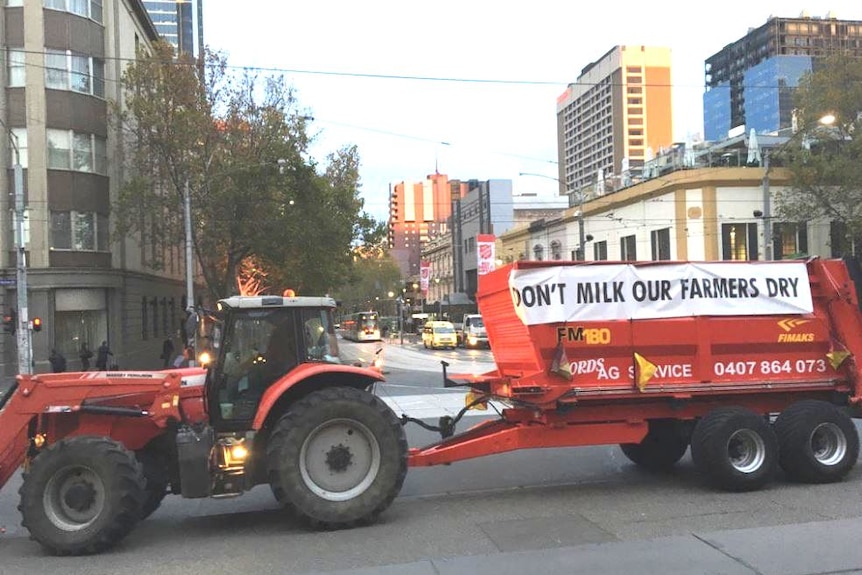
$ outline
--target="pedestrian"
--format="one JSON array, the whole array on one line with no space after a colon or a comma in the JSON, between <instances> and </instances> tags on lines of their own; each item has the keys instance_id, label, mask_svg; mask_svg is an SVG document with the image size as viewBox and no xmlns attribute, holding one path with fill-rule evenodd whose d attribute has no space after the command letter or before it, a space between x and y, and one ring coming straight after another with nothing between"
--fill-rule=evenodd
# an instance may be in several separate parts
<instances>
[{"instance_id":1,"label":"pedestrian","mask_svg":"<svg viewBox=\"0 0 862 575\"><path fill-rule=\"evenodd\" d=\"M160 357L163 361L163 368L167 368L170 366L174 351L174 346L170 337L167 337L163 343L163 349L162 354Z\"/></svg>"},{"instance_id":2,"label":"pedestrian","mask_svg":"<svg viewBox=\"0 0 862 575\"><path fill-rule=\"evenodd\" d=\"M53 348L48 358L51 365L52 372L57 373L61 373L66 371L66 360L64 356L59 352Z\"/></svg>"},{"instance_id":3,"label":"pedestrian","mask_svg":"<svg viewBox=\"0 0 862 575\"><path fill-rule=\"evenodd\" d=\"M190 359L194 356L193 355L192 347L186 346L181 354L176 357L173 363L173 367L178 368L182 368L189 367L190 363Z\"/></svg>"},{"instance_id":4,"label":"pedestrian","mask_svg":"<svg viewBox=\"0 0 862 575\"><path fill-rule=\"evenodd\" d=\"M108 356L113 356L113 354L108 346L107 341L103 341L97 352L96 365L96 369L100 371L106 371L108 363Z\"/></svg>"},{"instance_id":5,"label":"pedestrian","mask_svg":"<svg viewBox=\"0 0 862 575\"><path fill-rule=\"evenodd\" d=\"M79 355L81 361L81 365L82 371L88 371L90 368L90 360L93 356L93 352L87 346L86 342L81 344L81 349Z\"/></svg>"}]
</instances>

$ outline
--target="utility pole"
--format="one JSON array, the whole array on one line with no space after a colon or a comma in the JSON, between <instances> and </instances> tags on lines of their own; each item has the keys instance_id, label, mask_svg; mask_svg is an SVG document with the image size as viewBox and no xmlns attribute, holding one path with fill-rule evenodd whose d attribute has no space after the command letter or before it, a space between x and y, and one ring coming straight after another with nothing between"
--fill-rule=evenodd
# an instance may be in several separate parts
<instances>
[{"instance_id":1,"label":"utility pole","mask_svg":"<svg viewBox=\"0 0 862 575\"><path fill-rule=\"evenodd\" d=\"M186 274L187 307L194 307L193 280L193 260L191 214L190 195L189 181L187 177L185 181L184 198L184 216L185 238Z\"/></svg>"},{"instance_id":2,"label":"utility pole","mask_svg":"<svg viewBox=\"0 0 862 575\"><path fill-rule=\"evenodd\" d=\"M763 215L764 237L764 258L767 262L773 259L773 244L771 220L771 199L769 173L770 168L769 159L769 150L764 148L763 160L764 158L764 173L762 186L763 188Z\"/></svg>"},{"instance_id":3,"label":"utility pole","mask_svg":"<svg viewBox=\"0 0 862 575\"><path fill-rule=\"evenodd\" d=\"M10 141L14 149L15 156L14 175L15 211L16 264L17 268L16 283L18 314L18 325L16 329L18 357L18 373L23 374L31 374L33 366L32 359L32 334L30 330L28 312L28 289L26 263L24 224L25 215L23 181L23 170L20 160L20 152L14 136L10 131Z\"/></svg>"},{"instance_id":4,"label":"utility pole","mask_svg":"<svg viewBox=\"0 0 862 575\"><path fill-rule=\"evenodd\" d=\"M586 241L585 236L585 229L583 209L584 199L584 195L583 191L578 192L579 196L578 222L579 234L579 238L578 261L586 261L585 252L585 245Z\"/></svg>"}]
</instances>

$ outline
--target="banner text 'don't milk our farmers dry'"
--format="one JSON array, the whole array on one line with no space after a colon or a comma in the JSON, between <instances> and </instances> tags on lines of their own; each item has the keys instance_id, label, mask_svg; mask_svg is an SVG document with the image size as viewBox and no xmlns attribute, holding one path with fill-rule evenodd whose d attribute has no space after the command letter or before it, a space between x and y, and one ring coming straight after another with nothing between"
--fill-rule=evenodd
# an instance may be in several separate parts
<instances>
[{"instance_id":1,"label":"banner text 'don't milk our farmers dry'","mask_svg":"<svg viewBox=\"0 0 862 575\"><path fill-rule=\"evenodd\" d=\"M804 314L814 311L806 266L803 262L763 263L734 263L678 263L641 265L623 264L557 266L529 269L512 269L509 278L509 289L519 317L527 325L573 321L663 318L712 315L747 315Z\"/></svg>"}]
</instances>

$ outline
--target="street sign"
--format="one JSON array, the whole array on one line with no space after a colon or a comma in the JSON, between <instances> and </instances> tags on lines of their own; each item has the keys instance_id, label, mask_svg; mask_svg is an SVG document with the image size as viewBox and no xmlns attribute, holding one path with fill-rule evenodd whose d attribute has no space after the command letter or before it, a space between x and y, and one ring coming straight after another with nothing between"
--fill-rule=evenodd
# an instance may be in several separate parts
<instances>
[{"instance_id":1,"label":"street sign","mask_svg":"<svg viewBox=\"0 0 862 575\"><path fill-rule=\"evenodd\" d=\"M17 278L4 278L0 277L0 285L7 286L16 285L17 280L15 279Z\"/></svg>"}]
</instances>

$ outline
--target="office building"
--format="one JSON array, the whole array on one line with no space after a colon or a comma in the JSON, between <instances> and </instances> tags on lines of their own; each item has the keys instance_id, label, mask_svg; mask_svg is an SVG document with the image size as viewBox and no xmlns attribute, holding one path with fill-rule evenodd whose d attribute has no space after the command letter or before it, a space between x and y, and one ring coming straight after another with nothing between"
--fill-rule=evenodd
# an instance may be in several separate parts
<instances>
[{"instance_id":1,"label":"office building","mask_svg":"<svg viewBox=\"0 0 862 575\"><path fill-rule=\"evenodd\" d=\"M605 192L615 188L603 182L621 181L623 176L638 175L651 152L655 154L672 143L671 78L670 49L661 47L631 46L616 46L596 61L586 66L578 77L556 101L560 194L576 195L582 188L601 182Z\"/></svg>"},{"instance_id":2,"label":"office building","mask_svg":"<svg viewBox=\"0 0 862 575\"><path fill-rule=\"evenodd\" d=\"M122 101L121 75L138 48L150 46L159 37L139 0L115 3L98 0L8 0L0 12L5 62L1 73L0 114L4 135L0 142L0 155L7 168L7 177L0 178L0 265L0 302L5 310L17 308L16 276L17 258L14 224L13 166L18 159L22 168L25 212L24 241L27 267L28 317L43 319L43 330L33 334L33 356L37 373L48 369L47 357L54 347L66 356L70 370L80 369L78 350L84 342L93 350L106 340L114 352L113 361L125 368L159 368L162 341L179 327L184 308L184 262L181 241L167 249L163 265L156 269L145 263L149 248L132 237L116 238L110 210L124 179L120 127L109 122L109 101ZM17 350L15 337L0 338L0 375L8 376L17 372Z\"/></svg>"},{"instance_id":3,"label":"office building","mask_svg":"<svg viewBox=\"0 0 862 575\"><path fill-rule=\"evenodd\" d=\"M398 264L403 278L419 277L420 271L420 258L422 246L431 238L446 230L447 222L451 214L451 202L453 197L461 197L461 184L457 181L450 182L446 174L434 173L421 182L401 182L390 188L390 211L388 223L388 245L392 256Z\"/></svg>"},{"instance_id":4,"label":"office building","mask_svg":"<svg viewBox=\"0 0 862 575\"><path fill-rule=\"evenodd\" d=\"M792 127L793 107L793 93L803 75L811 70L817 60L836 52L862 57L862 21L839 20L832 12L823 17L813 17L804 13L796 18L771 17L765 24L751 30L743 37L729 44L705 61L704 136L707 140L718 141L727 138L733 128L748 133L752 128L758 133L769 133Z\"/></svg>"},{"instance_id":5,"label":"office building","mask_svg":"<svg viewBox=\"0 0 862 575\"><path fill-rule=\"evenodd\" d=\"M154 25L160 36L172 44L178 52L197 56L203 53L203 33L202 0L148 0L143 3Z\"/></svg>"}]
</instances>

